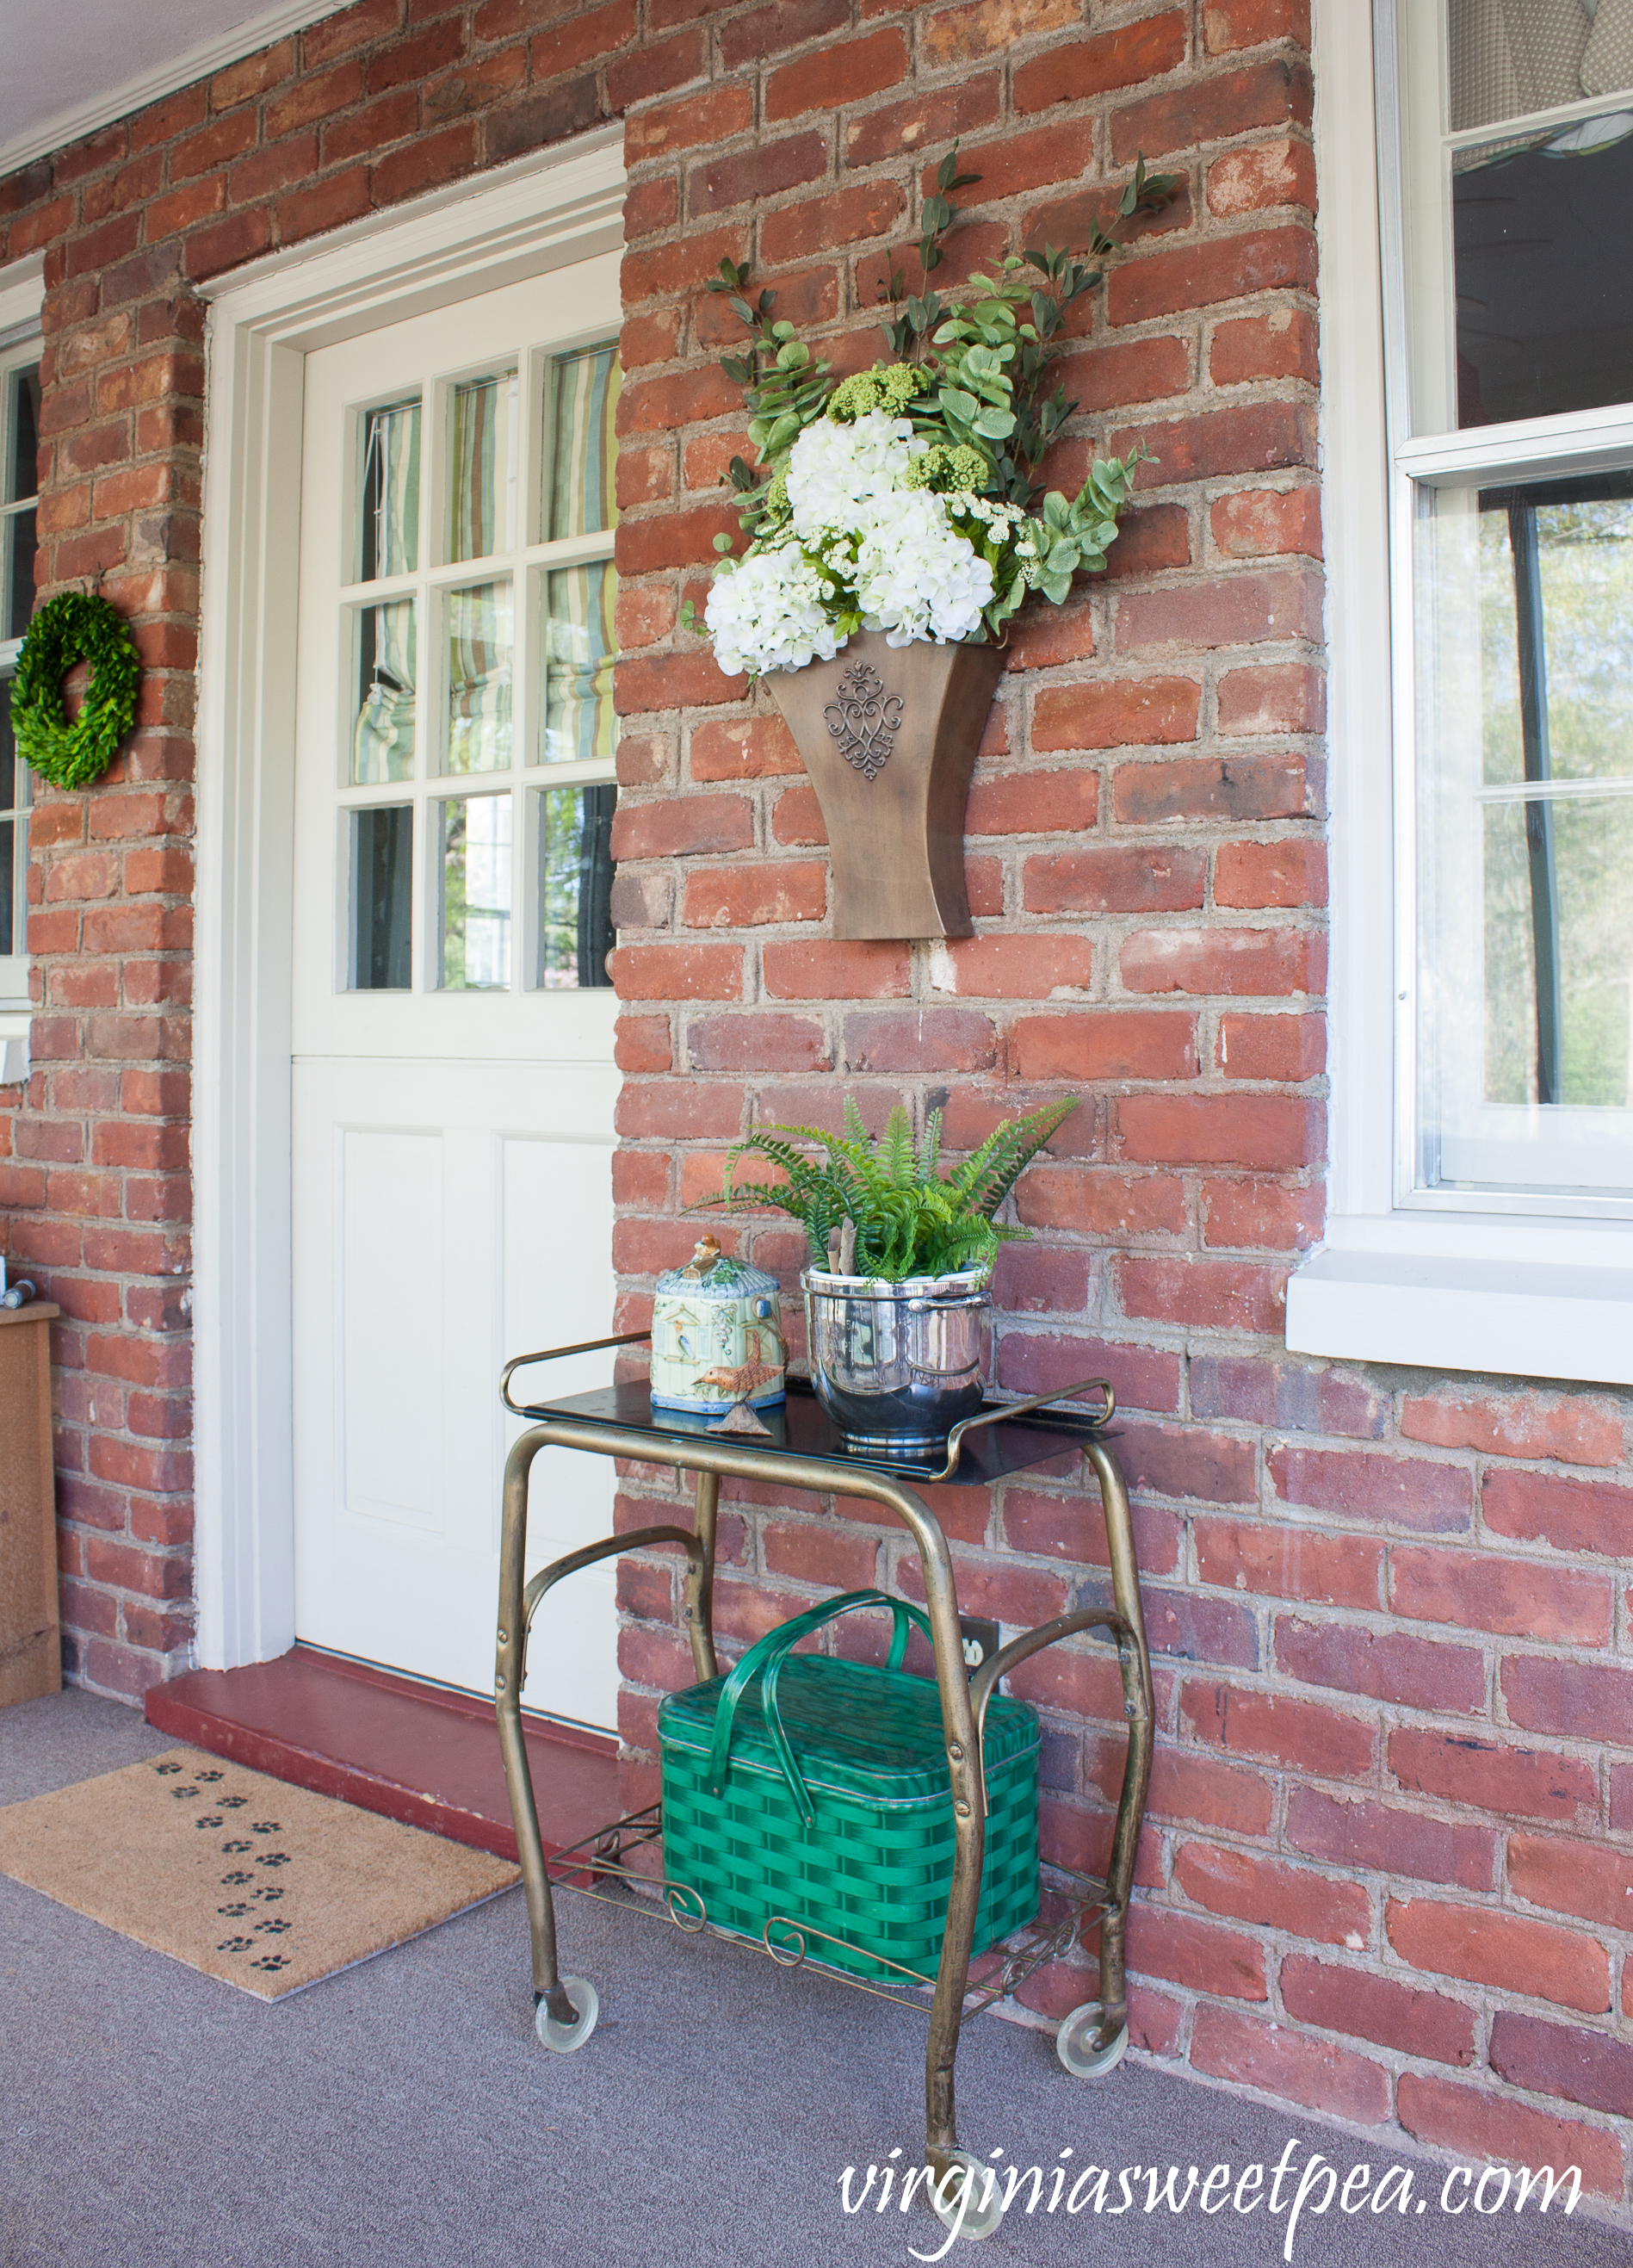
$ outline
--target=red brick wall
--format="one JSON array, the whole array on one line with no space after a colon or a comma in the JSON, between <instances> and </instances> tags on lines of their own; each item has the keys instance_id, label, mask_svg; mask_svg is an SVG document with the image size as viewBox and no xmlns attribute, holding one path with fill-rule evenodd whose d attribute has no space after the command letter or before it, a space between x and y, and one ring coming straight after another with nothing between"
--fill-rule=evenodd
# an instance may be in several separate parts
<instances>
[{"instance_id":1,"label":"red brick wall","mask_svg":"<svg viewBox=\"0 0 1633 2268\"><path fill-rule=\"evenodd\" d=\"M1068 1090L1085 1100L1019 1197L1037 1241L1004 1258L998 1375L1016 1389L1106 1369L1119 1390L1157 1664L1161 1735L1131 1943L1139 2042L1196 2072L1465 2153L1581 2164L1590 2190L1627 2202L1622 2111L1633 2091L1633 1654L1621 1566L1633 1502L1622 1397L1299 1362L1282 1346L1283 1284L1321 1224L1325 937L1313 178L1303 0L988 0L913 9L868 0L700 9L671 0L567 11L518 0L371 0L0 189L4 257L48 246L46 587L101 568L147 641L149 721L106 787L41 803L33 880L42 1014L34 1082L0 1133L4 1233L63 1298L64 1532L80 1676L130 1691L184 1657L188 1598L184 1268L187 836L200 374L195 282L250 254L629 110L621 697L619 1266L624 1320L644 1316L654 1271L691 1248L681 1204L717 1186L723 1149L756 1117L831 1118L849 1089L871 1115L942 1098L960 1144L1006 1110ZM826 934L827 861L813 800L781 725L674 626L725 516L714 485L740 422L713 359L730 327L698 287L729 253L850 361L872 359L871 309L889 254L913 240L924 178L956 132L980 173L952 273L1033 235L1080 232L1143 151L1187 176L1188 194L1117 267L1071 354L1084 409L1060 468L1140 435L1159 453L1106 579L1019 637L978 769L968 821L975 939L949 947L836 945ZM1099 1521L1065 1473L1046 1470L996 1492L938 1491L967 1604L1015 1625L1100 1592ZM735 1493L717 1609L730 1646L835 1583L916 1581L899 1535L847 1505ZM1087 1642L1047 1655L1016 1681L1046 1715L1048 1852L1078 1865L1103 1855L1121 1747L1116 1681ZM630 1793L645 1792L657 1693L690 1675L667 1563L628 1561L622 1579ZM798 1240L768 1218L720 1231L794 1283ZM648 1519L664 1480L629 1473L620 1517ZM1041 2009L1088 1997L1079 1969L1041 1980Z\"/></svg>"}]
</instances>

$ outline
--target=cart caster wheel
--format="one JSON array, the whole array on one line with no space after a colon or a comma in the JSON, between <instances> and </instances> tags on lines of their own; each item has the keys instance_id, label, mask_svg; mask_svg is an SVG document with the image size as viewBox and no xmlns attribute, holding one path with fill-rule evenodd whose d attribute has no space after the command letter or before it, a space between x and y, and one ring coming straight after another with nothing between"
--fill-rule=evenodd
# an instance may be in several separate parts
<instances>
[{"instance_id":1,"label":"cart caster wheel","mask_svg":"<svg viewBox=\"0 0 1633 2268\"><path fill-rule=\"evenodd\" d=\"M582 2047L594 2030L599 2016L599 1996L593 1984L580 1977L563 1977L559 1982L577 2012L576 2021L563 2022L552 2014L548 1997L540 1999L536 2008L535 2029L541 2043L554 2053L566 2055Z\"/></svg>"},{"instance_id":2,"label":"cart caster wheel","mask_svg":"<svg viewBox=\"0 0 1633 2268\"><path fill-rule=\"evenodd\" d=\"M1100 2004L1092 2001L1075 2010L1062 2021L1056 2039L1056 2056L1066 2071L1078 2079L1093 2079L1106 2075L1122 2061L1129 2043L1126 2021L1107 2045L1097 2045L1101 2022Z\"/></svg>"},{"instance_id":3,"label":"cart caster wheel","mask_svg":"<svg viewBox=\"0 0 1633 2268\"><path fill-rule=\"evenodd\" d=\"M967 2151L959 2147L949 2154L953 2162L973 2169L968 2202L960 2214L962 2191L959 2184L948 2183L948 2201L943 2206L940 2183L932 2187L930 2192L931 2204L940 2223L968 2242L982 2241L996 2233L1004 2215L996 2177L983 2204L984 2176L992 2170Z\"/></svg>"}]
</instances>

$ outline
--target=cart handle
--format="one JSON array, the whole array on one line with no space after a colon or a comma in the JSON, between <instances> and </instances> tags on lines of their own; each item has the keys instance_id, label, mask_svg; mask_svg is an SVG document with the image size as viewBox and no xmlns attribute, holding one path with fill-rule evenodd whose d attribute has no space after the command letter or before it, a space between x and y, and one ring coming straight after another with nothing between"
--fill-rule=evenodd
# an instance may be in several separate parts
<instances>
[{"instance_id":1,"label":"cart handle","mask_svg":"<svg viewBox=\"0 0 1633 2268\"><path fill-rule=\"evenodd\" d=\"M522 1367L642 1342L651 1337L650 1328L585 1343L524 1354L512 1359L504 1366L501 1377L501 1396L504 1405L512 1414L526 1418L530 1412L511 1399L508 1388L512 1375Z\"/></svg>"},{"instance_id":2,"label":"cart handle","mask_svg":"<svg viewBox=\"0 0 1633 2268\"><path fill-rule=\"evenodd\" d=\"M957 1470L965 1438L970 1432L1023 1418L1036 1410L1098 1388L1103 1398L1103 1410L1089 1422L1098 1427L1109 1425L1116 1410L1115 1395L1109 1381L1104 1378L1094 1378L1016 1403L985 1409L956 1425L948 1434L946 1462L939 1472L926 1476L934 1482L947 1481Z\"/></svg>"}]
</instances>

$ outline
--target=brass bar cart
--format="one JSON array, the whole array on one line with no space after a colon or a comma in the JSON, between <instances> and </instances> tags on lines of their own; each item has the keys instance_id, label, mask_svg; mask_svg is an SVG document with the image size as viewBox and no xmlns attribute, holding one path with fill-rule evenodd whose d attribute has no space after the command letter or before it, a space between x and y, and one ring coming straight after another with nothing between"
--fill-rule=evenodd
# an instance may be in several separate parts
<instances>
[{"instance_id":1,"label":"brass bar cart","mask_svg":"<svg viewBox=\"0 0 1633 2268\"><path fill-rule=\"evenodd\" d=\"M940 1465L852 1452L804 1381L790 1377L785 1405L757 1412L769 1439L725 1432L699 1416L651 1408L644 1379L551 1402L518 1403L510 1381L524 1366L642 1343L644 1331L519 1357L506 1366L500 1388L506 1408L532 1422L510 1452L504 1476L496 1679L497 1724L527 1904L539 2037L558 2053L581 2047L595 2024L598 1998L586 1979L563 1977L558 1964L553 1885L663 1913L688 1932L713 1931L698 1892L624 1864L629 1851L661 1836L658 1807L613 1822L546 1861L520 1718L528 1631L541 1601L561 1580L610 1557L670 1543L687 1553L684 1616L698 1679L717 1675L710 1610L719 1486L723 1476L861 1498L883 1506L908 1529L922 1570L954 1808L954 1863L939 1965L934 1979L902 1970L901 1989L864 1983L822 1962L819 1932L791 1921L768 1923L761 1949L786 1967L809 1961L830 1977L922 2010L933 1982L925 2071L926 2159L938 2183L978 2162L958 2144L953 2070L961 2022L1007 1994L1099 1922L1100 1996L1062 2020L1056 2043L1063 2067L1079 2078L1109 2072L1128 2044L1124 1947L1128 1906L1151 1770L1154 1730L1152 1686L1126 1484L1104 1437L1115 1405L1107 1381L1086 1381L1019 1403L989 1404L953 1430ZM1106 1881L1048 1869L1064 1890L1065 1918L1036 1925L988 1957L973 1989L969 1971L985 1843L982 1721L996 1683L1032 1654L1088 1628L1101 1630L1116 1642L1129 1744ZM1098 1484L1108 1543L1113 1606L1071 1613L1020 1634L970 1675L964 1661L953 1569L943 1529L915 1484L982 1486L1076 1448ZM539 1451L552 1445L695 1474L695 1526L658 1525L607 1536L550 1563L524 1581L530 1469ZM960 2214L964 2235L986 2235L997 2220L970 2205ZM1053 1406L1098 1390L1103 1406L1092 1416Z\"/></svg>"}]
</instances>

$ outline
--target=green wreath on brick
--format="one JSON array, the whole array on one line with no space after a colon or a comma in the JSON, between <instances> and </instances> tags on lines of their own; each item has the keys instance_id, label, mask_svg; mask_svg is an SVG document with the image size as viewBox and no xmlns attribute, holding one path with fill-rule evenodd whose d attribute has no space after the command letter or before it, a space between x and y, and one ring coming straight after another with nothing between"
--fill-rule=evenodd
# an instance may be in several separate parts
<instances>
[{"instance_id":1,"label":"green wreath on brick","mask_svg":"<svg viewBox=\"0 0 1633 2268\"><path fill-rule=\"evenodd\" d=\"M100 597L70 592L55 598L33 617L25 636L12 682L11 714L18 753L33 771L62 789L77 790L95 782L106 771L134 723L142 665L127 622L110 603ZM65 674L83 659L91 666L88 689L77 718L69 720L62 696Z\"/></svg>"}]
</instances>

